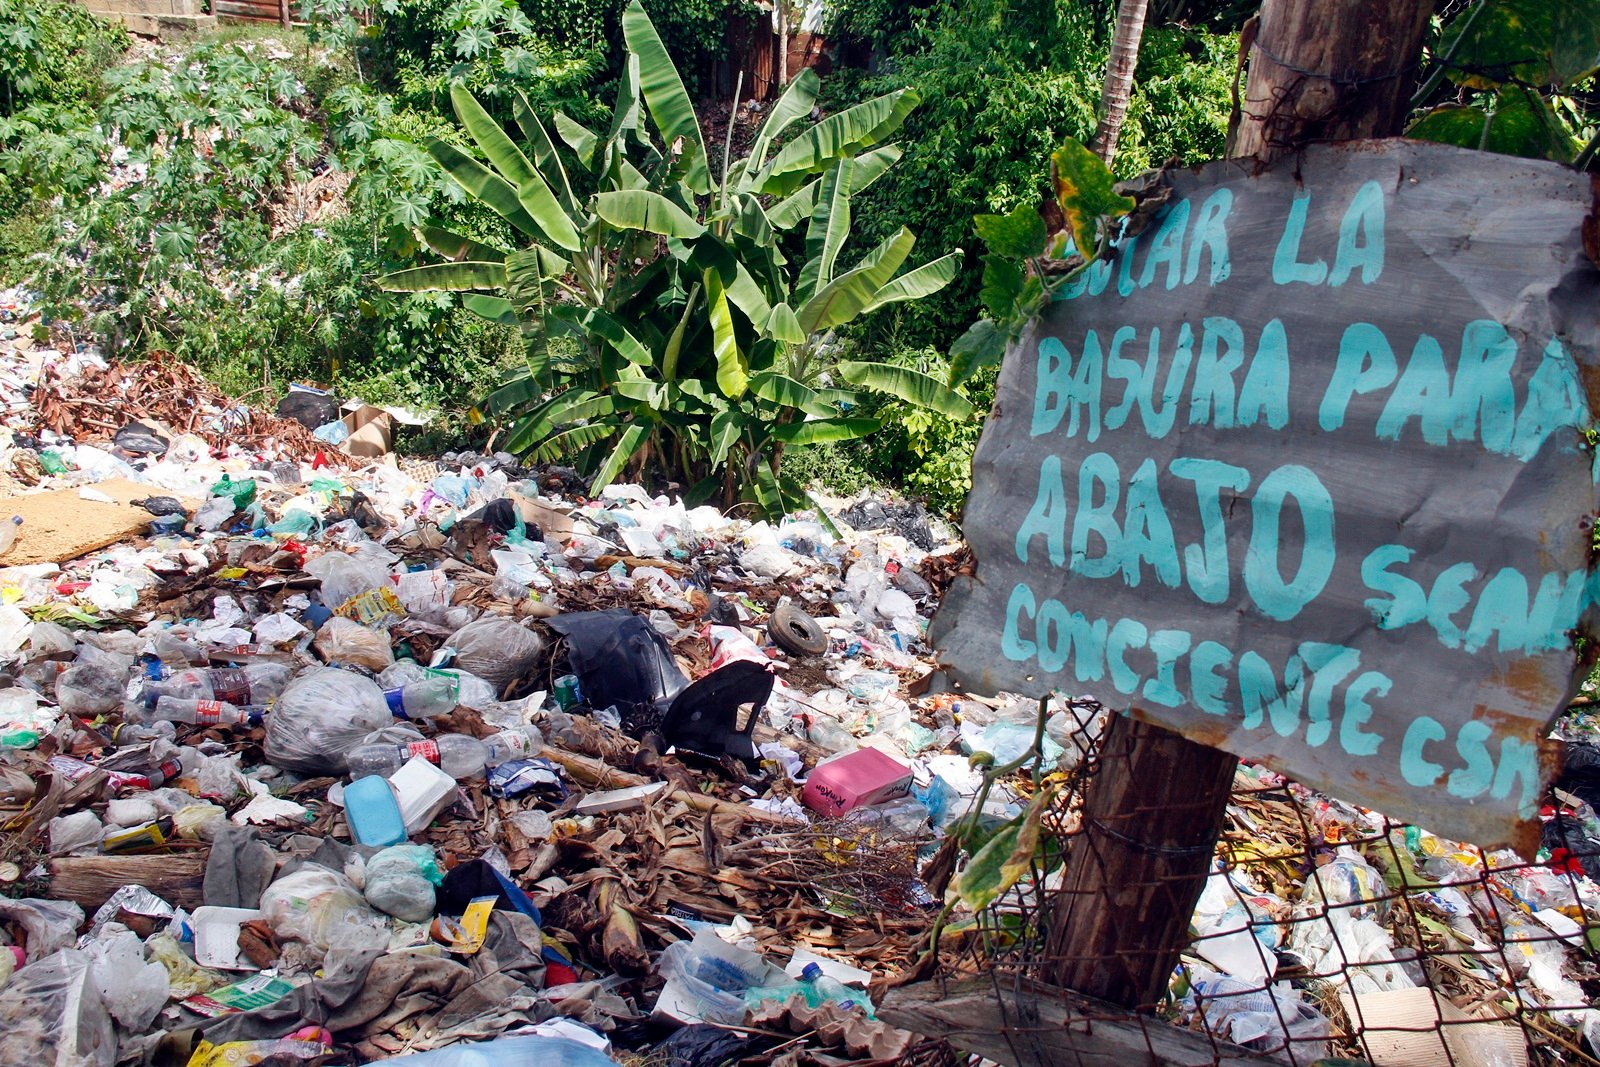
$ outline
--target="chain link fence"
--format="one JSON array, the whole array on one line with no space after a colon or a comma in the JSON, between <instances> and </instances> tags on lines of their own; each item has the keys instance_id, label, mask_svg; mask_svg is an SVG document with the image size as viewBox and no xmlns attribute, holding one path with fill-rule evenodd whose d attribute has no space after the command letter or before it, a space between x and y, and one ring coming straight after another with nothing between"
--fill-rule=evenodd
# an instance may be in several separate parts
<instances>
[{"instance_id":1,"label":"chain link fence","mask_svg":"<svg viewBox=\"0 0 1600 1067\"><path fill-rule=\"evenodd\" d=\"M1104 1063L1104 1043L1062 1056L1063 1032L1091 1034L1097 1021L1133 1028L1154 1062L1174 1062L1156 1052L1181 1029L1193 1062L1236 1063L1242 1047L1269 1060L1304 1065L1327 1059L1363 1060L1380 1066L1521 1067L1531 1064L1599 1064L1600 926L1600 851L1600 751L1586 741L1563 742L1567 764L1544 810L1541 847L1536 857L1479 849L1344 803L1245 761L1238 764L1220 838L1189 926L1187 946L1161 997L1137 1014L1097 1010L1057 989L1056 977L1139 965L1117 955L1149 942L1131 929L1116 954L1083 947L1105 942L1080 935L1089 915L1116 915L1129 899L1182 886L1116 884L1123 867L1106 860L1118 850L1141 849L1170 811L1130 809L1112 826L1085 816L1084 797L1113 776L1130 774L1126 722L1081 701L1053 708L1051 736L1069 753L1058 770L1012 780L1020 804L1035 790L1049 790L1031 870L968 924L953 923L942 937L943 980L975 975L990 981L1000 1010L994 1021L1019 1062ZM1105 864L1104 878L1063 877L1068 864ZM1098 884L1102 900L1084 901L1082 886Z\"/></svg>"}]
</instances>

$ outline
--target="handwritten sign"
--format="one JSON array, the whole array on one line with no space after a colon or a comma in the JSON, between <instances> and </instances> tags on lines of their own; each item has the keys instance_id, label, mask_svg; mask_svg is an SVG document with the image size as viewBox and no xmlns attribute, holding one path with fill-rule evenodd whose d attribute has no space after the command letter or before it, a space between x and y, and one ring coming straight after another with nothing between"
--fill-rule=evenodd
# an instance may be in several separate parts
<instances>
[{"instance_id":1,"label":"handwritten sign","mask_svg":"<svg viewBox=\"0 0 1600 1067\"><path fill-rule=\"evenodd\" d=\"M1597 502L1592 389L1600 388L1600 274L1583 250L1582 228L1593 207L1588 179L1557 165L1401 140L1315 148L1259 174L1251 162L1223 161L1164 177L1171 198L1142 230L1070 282L1007 357L976 457L964 527L978 562L976 577L953 588L934 623L935 643L958 682L979 692L1078 693L1290 775L1337 796L1484 846L1506 843L1536 810L1548 777L1541 741L1578 681L1576 638L1590 624L1600 592L1591 560Z\"/></svg>"}]
</instances>

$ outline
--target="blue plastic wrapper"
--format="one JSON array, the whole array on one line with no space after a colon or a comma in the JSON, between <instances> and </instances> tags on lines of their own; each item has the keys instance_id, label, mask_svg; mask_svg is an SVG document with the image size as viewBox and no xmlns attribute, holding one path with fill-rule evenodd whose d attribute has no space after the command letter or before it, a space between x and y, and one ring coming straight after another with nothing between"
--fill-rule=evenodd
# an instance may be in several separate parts
<instances>
[{"instance_id":1,"label":"blue plastic wrapper","mask_svg":"<svg viewBox=\"0 0 1600 1067\"><path fill-rule=\"evenodd\" d=\"M497 797L510 798L535 790L553 795L559 798L565 798L567 792L562 782L560 766L547 759L537 758L511 761L496 766L488 772L487 779L490 792Z\"/></svg>"}]
</instances>

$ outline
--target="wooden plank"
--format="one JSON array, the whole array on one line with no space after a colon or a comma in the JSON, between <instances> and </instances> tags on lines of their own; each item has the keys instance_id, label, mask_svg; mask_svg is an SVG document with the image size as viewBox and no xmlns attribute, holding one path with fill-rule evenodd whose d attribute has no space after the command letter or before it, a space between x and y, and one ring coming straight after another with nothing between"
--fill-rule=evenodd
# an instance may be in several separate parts
<instances>
[{"instance_id":1,"label":"wooden plank","mask_svg":"<svg viewBox=\"0 0 1600 1067\"><path fill-rule=\"evenodd\" d=\"M113 892L125 885L142 885L171 904L191 910L203 904L203 880L209 849L180 853L115 856L62 857L50 861L51 882L48 898L74 901L91 913L105 903Z\"/></svg>"},{"instance_id":2,"label":"wooden plank","mask_svg":"<svg viewBox=\"0 0 1600 1067\"><path fill-rule=\"evenodd\" d=\"M1064 991L1047 987L1018 988L986 977L954 983L922 982L891 990L876 1013L881 1020L928 1037L946 1039L959 1050L975 1053L1009 1067L1136 1067L1262 1067L1283 1062L1228 1043Z\"/></svg>"},{"instance_id":3,"label":"wooden plank","mask_svg":"<svg viewBox=\"0 0 1600 1067\"><path fill-rule=\"evenodd\" d=\"M83 498L76 487L0 498L0 522L21 515L23 523L14 546L0 558L0 566L14 566L47 562L63 563L146 531L153 516L141 508L129 506L133 500L169 494L159 488L122 479L109 479L85 488L112 498L113 504Z\"/></svg>"}]
</instances>

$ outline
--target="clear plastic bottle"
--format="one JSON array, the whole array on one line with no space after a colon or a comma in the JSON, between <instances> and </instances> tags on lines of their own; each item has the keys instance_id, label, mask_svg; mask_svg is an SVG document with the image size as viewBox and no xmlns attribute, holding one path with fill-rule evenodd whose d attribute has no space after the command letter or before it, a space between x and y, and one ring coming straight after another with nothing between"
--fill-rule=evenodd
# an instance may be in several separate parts
<instances>
[{"instance_id":1,"label":"clear plastic bottle","mask_svg":"<svg viewBox=\"0 0 1600 1067\"><path fill-rule=\"evenodd\" d=\"M389 744L363 745L350 752L347 758L349 775L353 780L369 775L390 776L412 758L419 756L438 766L453 778L460 779L481 775L485 768L489 750L484 742L464 735L448 734L435 739L400 745Z\"/></svg>"},{"instance_id":2,"label":"clear plastic bottle","mask_svg":"<svg viewBox=\"0 0 1600 1067\"><path fill-rule=\"evenodd\" d=\"M14 545L24 519L19 515L12 514L8 522L0 523L0 555L4 555Z\"/></svg>"},{"instance_id":3,"label":"clear plastic bottle","mask_svg":"<svg viewBox=\"0 0 1600 1067\"><path fill-rule=\"evenodd\" d=\"M531 725L502 730L483 740L487 751L485 767L494 767L513 760L530 758L537 755L543 745L543 737L539 730Z\"/></svg>"},{"instance_id":4,"label":"clear plastic bottle","mask_svg":"<svg viewBox=\"0 0 1600 1067\"><path fill-rule=\"evenodd\" d=\"M154 707L160 697L168 696L221 701L241 705L265 705L275 699L293 678L295 670L281 663L259 663L240 668L221 668L199 669L178 672L163 680L148 682L144 688L144 699L147 707Z\"/></svg>"},{"instance_id":5,"label":"clear plastic bottle","mask_svg":"<svg viewBox=\"0 0 1600 1067\"><path fill-rule=\"evenodd\" d=\"M237 705L223 701L183 697L163 696L158 698L150 720L201 725L259 725L263 720L268 708L262 705Z\"/></svg>"},{"instance_id":6,"label":"clear plastic bottle","mask_svg":"<svg viewBox=\"0 0 1600 1067\"><path fill-rule=\"evenodd\" d=\"M825 974L817 962L809 962L802 970L799 980L815 990L815 1000L808 996L807 1000L817 1006L826 1003L834 1003L846 1008L860 1007L870 1016L873 1012L873 1006L870 999L864 991L853 988Z\"/></svg>"},{"instance_id":7,"label":"clear plastic bottle","mask_svg":"<svg viewBox=\"0 0 1600 1067\"><path fill-rule=\"evenodd\" d=\"M450 714L457 706L460 688L458 679L435 676L431 676L385 691L384 696L392 714L397 718L414 720L439 717Z\"/></svg>"}]
</instances>

